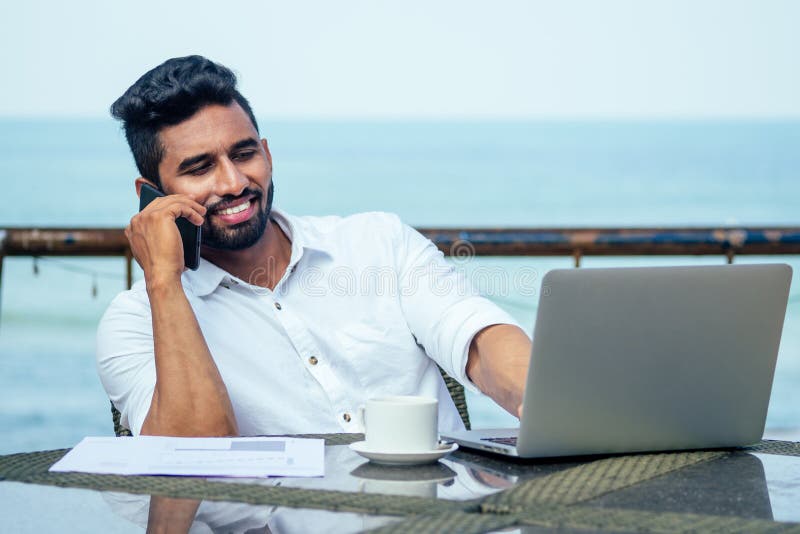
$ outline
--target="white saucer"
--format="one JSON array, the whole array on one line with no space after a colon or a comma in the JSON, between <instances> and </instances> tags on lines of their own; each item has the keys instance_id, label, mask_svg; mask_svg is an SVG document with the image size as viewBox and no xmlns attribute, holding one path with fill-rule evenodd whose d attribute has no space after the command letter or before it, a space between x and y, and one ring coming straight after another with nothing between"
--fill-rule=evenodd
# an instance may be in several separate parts
<instances>
[{"instance_id":1,"label":"white saucer","mask_svg":"<svg viewBox=\"0 0 800 534\"><path fill-rule=\"evenodd\" d=\"M458 445L454 443L445 444L433 450L416 452L396 452L376 451L368 448L365 441L360 441L349 445L350 449L364 457L375 463L386 465L416 465L436 462L441 458L453 452L458 449Z\"/></svg>"}]
</instances>

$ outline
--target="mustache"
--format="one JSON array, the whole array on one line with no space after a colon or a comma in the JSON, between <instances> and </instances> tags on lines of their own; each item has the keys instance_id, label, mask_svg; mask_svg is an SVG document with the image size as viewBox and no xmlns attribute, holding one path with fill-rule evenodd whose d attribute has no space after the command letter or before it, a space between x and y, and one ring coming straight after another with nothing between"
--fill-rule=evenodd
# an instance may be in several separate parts
<instances>
[{"instance_id":1,"label":"mustache","mask_svg":"<svg viewBox=\"0 0 800 534\"><path fill-rule=\"evenodd\" d=\"M248 188L244 190L241 194L237 196L231 195L227 195L223 197L217 201L211 204L205 206L208 212L214 211L221 206L229 203L234 202L245 197L251 196L256 200L260 200L262 193L257 190Z\"/></svg>"}]
</instances>

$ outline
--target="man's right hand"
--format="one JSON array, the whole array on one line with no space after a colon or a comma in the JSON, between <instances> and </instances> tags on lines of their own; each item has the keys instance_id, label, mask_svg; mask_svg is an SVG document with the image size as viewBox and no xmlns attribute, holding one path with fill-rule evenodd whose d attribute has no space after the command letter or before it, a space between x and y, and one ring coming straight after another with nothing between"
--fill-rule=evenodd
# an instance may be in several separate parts
<instances>
[{"instance_id":1,"label":"man's right hand","mask_svg":"<svg viewBox=\"0 0 800 534\"><path fill-rule=\"evenodd\" d=\"M152 316L156 381L149 409L140 430L141 435L197 436L226 436L239 434L232 405L225 385L207 345L193 310L181 284L180 278L185 268L181 236L175 221L179 217L184 217L194 224L202 225L207 208L183 195L169 195L154 199L146 208L132 218L125 230L133 255L144 271L147 290Z\"/></svg>"},{"instance_id":2,"label":"man's right hand","mask_svg":"<svg viewBox=\"0 0 800 534\"><path fill-rule=\"evenodd\" d=\"M180 217L184 217L194 224L202 225L206 212L206 208L185 195L168 195L154 200L143 210L132 218L125 230L125 234L130 244L133 255L143 270L148 288L163 283L179 281L181 275L185 269L182 240L175 221Z\"/></svg>"}]
</instances>

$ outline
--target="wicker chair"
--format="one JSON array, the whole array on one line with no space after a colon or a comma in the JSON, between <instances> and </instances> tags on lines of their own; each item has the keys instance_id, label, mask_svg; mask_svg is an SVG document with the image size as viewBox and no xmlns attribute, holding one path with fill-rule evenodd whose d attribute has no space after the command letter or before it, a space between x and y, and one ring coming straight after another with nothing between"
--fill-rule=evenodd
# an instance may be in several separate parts
<instances>
[{"instance_id":1,"label":"wicker chair","mask_svg":"<svg viewBox=\"0 0 800 534\"><path fill-rule=\"evenodd\" d=\"M466 402L465 391L462 385L439 368L449 392L458 410L460 416L466 428L470 430L470 420ZM123 437L132 435L130 430L122 425L120 421L121 414L111 402L111 411L114 428L114 431L117 437Z\"/></svg>"},{"instance_id":2,"label":"wicker chair","mask_svg":"<svg viewBox=\"0 0 800 534\"><path fill-rule=\"evenodd\" d=\"M120 420L121 418L121 414L116 408L111 401L111 412L115 435L118 437L128 437L133 435L130 430L121 424Z\"/></svg>"},{"instance_id":3,"label":"wicker chair","mask_svg":"<svg viewBox=\"0 0 800 534\"><path fill-rule=\"evenodd\" d=\"M469 416L464 387L440 368L439 368L451 397L455 404L461 418L467 430L471 429L471 425Z\"/></svg>"}]
</instances>

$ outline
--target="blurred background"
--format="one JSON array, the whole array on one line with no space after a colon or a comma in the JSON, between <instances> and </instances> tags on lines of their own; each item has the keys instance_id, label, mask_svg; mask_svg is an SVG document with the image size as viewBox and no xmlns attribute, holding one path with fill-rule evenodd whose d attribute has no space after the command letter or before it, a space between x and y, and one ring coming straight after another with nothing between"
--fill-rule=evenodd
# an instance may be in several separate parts
<instances>
[{"instance_id":1,"label":"blurred background","mask_svg":"<svg viewBox=\"0 0 800 534\"><path fill-rule=\"evenodd\" d=\"M171 57L200 53L233 69L240 77L240 90L250 101L273 153L276 205L294 214L345 214L370 210L393 211L414 226L648 226L799 225L797 202L800 194L800 73L798 66L800 4L790 1L497 1L424 1L170 2L144 0L131 4L76 0L69 2L7 2L0 5L0 227L74 226L123 227L138 207L132 181L137 174L120 128L108 115L108 106L146 71ZM112 435L109 406L94 369L94 331L104 309L125 284L123 259L6 258L3 264L0 315L0 453L74 446L85 435ZM795 277L767 422L768 435L798 435L800 424L800 285ZM572 265L572 258L477 258L457 266L469 273L482 266L538 272ZM585 258L583 266L724 264L721 257ZM537 299L511 289L491 297L531 328ZM474 427L509 425L515 421L485 398L469 396ZM739 257L736 262L786 261L798 271L797 257Z\"/></svg>"}]
</instances>

